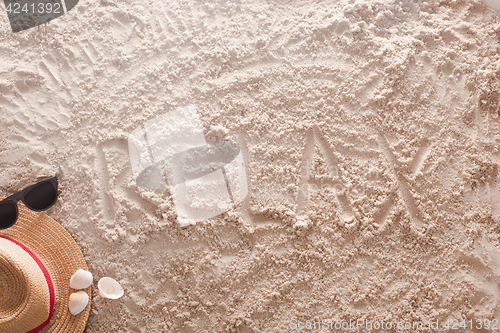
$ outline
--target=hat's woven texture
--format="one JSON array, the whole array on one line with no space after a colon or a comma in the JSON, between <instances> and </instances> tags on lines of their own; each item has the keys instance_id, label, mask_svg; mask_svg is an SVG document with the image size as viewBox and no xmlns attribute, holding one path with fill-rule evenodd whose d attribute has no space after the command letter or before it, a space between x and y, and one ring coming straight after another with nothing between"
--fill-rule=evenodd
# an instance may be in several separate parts
<instances>
[{"instance_id":1,"label":"hat's woven texture","mask_svg":"<svg viewBox=\"0 0 500 333\"><path fill-rule=\"evenodd\" d=\"M36 328L48 318L51 312L50 303L50 293L48 283L38 263L22 247L9 240L0 237L0 331L12 333L24 333Z\"/></svg>"},{"instance_id":2,"label":"hat's woven texture","mask_svg":"<svg viewBox=\"0 0 500 333\"><path fill-rule=\"evenodd\" d=\"M70 277L79 269L88 269L82 254L76 243L66 230L58 223L42 212L31 211L19 201L19 217L15 225L5 230L0 230L0 235L13 239L23 244L35 254L43 263L50 274L55 292L55 306L52 320L42 332L47 333L81 333L85 328L90 309L90 301L85 310L75 316L70 313L68 306L70 293L77 291L69 287ZM85 290L91 297L91 286ZM0 323L0 331L4 331ZM22 296L13 296L17 298Z\"/></svg>"}]
</instances>

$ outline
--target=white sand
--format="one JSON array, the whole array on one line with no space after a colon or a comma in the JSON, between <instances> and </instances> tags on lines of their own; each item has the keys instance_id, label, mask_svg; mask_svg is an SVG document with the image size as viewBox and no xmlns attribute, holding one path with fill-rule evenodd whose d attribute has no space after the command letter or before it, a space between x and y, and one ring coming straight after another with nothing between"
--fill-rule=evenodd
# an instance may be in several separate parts
<instances>
[{"instance_id":1,"label":"white sand","mask_svg":"<svg viewBox=\"0 0 500 333\"><path fill-rule=\"evenodd\" d=\"M463 320L479 327L479 321L500 319L500 200L499 161L500 15L478 1L234 1L82 0L71 12L43 26L12 35L4 9L0 10L0 196L34 183L38 177L58 174L62 193L58 204L47 213L65 226L79 244L96 281L106 275L121 282L126 295L119 300L102 300L95 291L86 333L137 332L290 332L296 322L329 320L343 322L359 320L417 322ZM139 189L135 184L128 157L127 140L130 131L151 118L190 104L197 106L207 139L232 141L244 149L250 193L242 205L218 217L181 229L168 191Z\"/></svg>"}]
</instances>

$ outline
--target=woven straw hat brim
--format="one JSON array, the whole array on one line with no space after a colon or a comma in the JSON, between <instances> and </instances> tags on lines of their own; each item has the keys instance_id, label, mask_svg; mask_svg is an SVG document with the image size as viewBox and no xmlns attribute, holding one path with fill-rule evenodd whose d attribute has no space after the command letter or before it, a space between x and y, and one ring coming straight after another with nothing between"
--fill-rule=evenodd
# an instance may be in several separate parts
<instances>
[{"instance_id":1,"label":"woven straw hat brim","mask_svg":"<svg viewBox=\"0 0 500 333\"><path fill-rule=\"evenodd\" d=\"M43 262L50 274L55 290L55 307L51 321L41 332L46 333L80 333L84 331L90 310L90 300L85 310L75 316L70 313L68 306L70 293L77 292L69 286L71 276L79 269L89 270L80 249L69 233L57 222L42 212L31 211L19 201L19 217L14 226L4 230L0 230L0 235L11 238L25 245ZM91 298L91 286L84 290Z\"/></svg>"}]
</instances>

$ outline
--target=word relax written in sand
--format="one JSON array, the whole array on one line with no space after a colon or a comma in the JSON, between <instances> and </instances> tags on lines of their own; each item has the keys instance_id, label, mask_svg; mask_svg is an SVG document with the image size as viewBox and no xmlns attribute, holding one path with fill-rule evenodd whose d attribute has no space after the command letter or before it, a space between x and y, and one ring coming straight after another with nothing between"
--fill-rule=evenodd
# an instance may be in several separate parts
<instances>
[{"instance_id":1,"label":"word relax written in sand","mask_svg":"<svg viewBox=\"0 0 500 333\"><path fill-rule=\"evenodd\" d=\"M346 185L345 175L333 150L319 129L315 128L308 131L302 159L299 181L299 192L297 196L297 210L295 226L304 226L311 223L307 217L307 209L310 202L310 194L315 190L328 191L332 192L340 212L341 222L347 227L355 227L360 220L357 216L357 211L351 202L365 195L367 185L359 185L355 186ZM409 215L412 226L418 229L424 225L422 215L411 192L407 177L413 177L420 172L431 147L430 143L420 148L411 161L411 173L406 176L395 170L396 160L395 153L382 133L378 133L376 137L379 155L387 162L390 173L395 177L388 182L396 185L378 208L369 224L378 229L383 229L387 219L396 203L399 194ZM133 175L129 164L124 160L119 162L113 159L107 158L113 150L127 157L128 148L125 140L111 140L98 146L98 168L104 171L108 176L101 177L103 191L102 196L106 219L113 220L114 213L121 210L118 202L110 199L109 193L127 193L135 198L134 205L146 214L155 210L149 202L136 193L132 195L133 190L129 186L128 177ZM324 157L329 170L329 177L317 181L313 179L310 169L314 154L315 143L319 148L320 154ZM380 186L387 186L387 180L381 182L380 171L369 170L362 176L368 179L368 183L373 182ZM121 170L120 174L113 177L109 176L111 169L117 169ZM378 181L371 180L378 178Z\"/></svg>"}]
</instances>

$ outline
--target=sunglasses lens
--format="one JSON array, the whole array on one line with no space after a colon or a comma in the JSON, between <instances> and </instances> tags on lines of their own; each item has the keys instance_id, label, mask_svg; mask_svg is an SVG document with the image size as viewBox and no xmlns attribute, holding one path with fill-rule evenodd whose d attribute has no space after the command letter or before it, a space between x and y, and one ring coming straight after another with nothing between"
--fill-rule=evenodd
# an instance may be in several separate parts
<instances>
[{"instance_id":1,"label":"sunglasses lens","mask_svg":"<svg viewBox=\"0 0 500 333\"><path fill-rule=\"evenodd\" d=\"M53 183L49 182L44 182L39 185L34 187L30 191L25 194L24 199L25 204L32 210L44 210L50 207L56 202L57 198L57 190Z\"/></svg>"},{"instance_id":2,"label":"sunglasses lens","mask_svg":"<svg viewBox=\"0 0 500 333\"><path fill-rule=\"evenodd\" d=\"M15 203L11 202L3 202L5 203L0 203L0 229L5 229L10 227L16 222L17 218L17 207Z\"/></svg>"}]
</instances>

